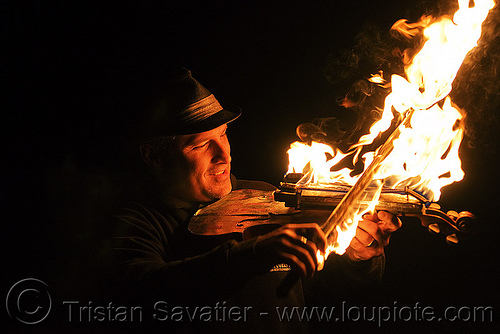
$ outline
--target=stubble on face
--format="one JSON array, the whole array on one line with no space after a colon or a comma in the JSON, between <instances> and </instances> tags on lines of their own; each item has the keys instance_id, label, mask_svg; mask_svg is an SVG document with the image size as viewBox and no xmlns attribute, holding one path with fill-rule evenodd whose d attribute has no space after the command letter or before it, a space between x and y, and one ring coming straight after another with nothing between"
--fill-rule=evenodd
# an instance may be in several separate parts
<instances>
[{"instance_id":1,"label":"stubble on face","mask_svg":"<svg viewBox=\"0 0 500 334\"><path fill-rule=\"evenodd\" d=\"M197 134L180 136L176 138L177 154L175 154L174 171L171 175L172 181L175 186L173 195L188 202L206 203L219 199L228 194L232 190L230 175L231 164L230 147L226 133L227 125L222 125L212 130Z\"/></svg>"}]
</instances>

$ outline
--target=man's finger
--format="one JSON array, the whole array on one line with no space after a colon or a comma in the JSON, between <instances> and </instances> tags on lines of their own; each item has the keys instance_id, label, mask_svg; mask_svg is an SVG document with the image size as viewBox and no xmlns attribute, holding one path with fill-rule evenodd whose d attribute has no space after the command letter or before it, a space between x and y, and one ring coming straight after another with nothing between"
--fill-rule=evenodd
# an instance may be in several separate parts
<instances>
[{"instance_id":1,"label":"man's finger","mask_svg":"<svg viewBox=\"0 0 500 334\"><path fill-rule=\"evenodd\" d=\"M288 224L283 227L287 229L293 230L296 234L304 236L309 240L313 242L320 251L325 252L327 245L327 239L324 233L317 223L305 223L303 224Z\"/></svg>"},{"instance_id":2,"label":"man's finger","mask_svg":"<svg viewBox=\"0 0 500 334\"><path fill-rule=\"evenodd\" d=\"M358 224L358 230L362 230L363 231L367 234L373 239L374 239L381 245L385 245L385 242L383 242L384 238L381 232L379 224L372 221L366 220L361 220ZM368 245L371 241L372 240L368 238L370 237L365 237L365 245ZM357 231L356 231L356 233L362 233Z\"/></svg>"},{"instance_id":3,"label":"man's finger","mask_svg":"<svg viewBox=\"0 0 500 334\"><path fill-rule=\"evenodd\" d=\"M362 219L367 220L374 222L378 222L380 219L377 213L373 213L367 212L369 213L365 213L362 217Z\"/></svg>"},{"instance_id":4,"label":"man's finger","mask_svg":"<svg viewBox=\"0 0 500 334\"><path fill-rule=\"evenodd\" d=\"M355 238L363 245L367 247L368 247L372 245L375 239L372 236L372 235L367 232L360 227L361 228L357 228L356 231Z\"/></svg>"},{"instance_id":5,"label":"man's finger","mask_svg":"<svg viewBox=\"0 0 500 334\"><path fill-rule=\"evenodd\" d=\"M313 260L314 264L314 266L317 266L317 259L316 254L318 249L315 243L311 241L306 237L301 235L297 235L297 237L291 239L291 240L296 246L300 248L304 248L310 255Z\"/></svg>"},{"instance_id":6,"label":"man's finger","mask_svg":"<svg viewBox=\"0 0 500 334\"><path fill-rule=\"evenodd\" d=\"M316 259L315 252L311 253L311 248L300 241L301 245L297 245L296 240L283 240L283 246L281 252L284 257L290 261L292 261L289 265L295 266L299 266L304 272L305 276L312 276L317 267L317 263Z\"/></svg>"},{"instance_id":7,"label":"man's finger","mask_svg":"<svg viewBox=\"0 0 500 334\"><path fill-rule=\"evenodd\" d=\"M385 232L393 232L400 228L402 224L400 220L397 216L385 211L380 211L376 214L380 220L379 224L384 231Z\"/></svg>"}]
</instances>

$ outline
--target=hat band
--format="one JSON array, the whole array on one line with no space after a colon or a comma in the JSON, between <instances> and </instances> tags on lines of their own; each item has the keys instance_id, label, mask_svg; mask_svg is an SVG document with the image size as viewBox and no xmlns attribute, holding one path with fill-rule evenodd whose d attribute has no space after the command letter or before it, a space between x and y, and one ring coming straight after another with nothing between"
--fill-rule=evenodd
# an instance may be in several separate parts
<instances>
[{"instance_id":1,"label":"hat band","mask_svg":"<svg viewBox=\"0 0 500 334\"><path fill-rule=\"evenodd\" d=\"M190 105L185 109L179 112L180 121L183 123L193 123L201 121L215 114L223 109L213 94L212 94Z\"/></svg>"}]
</instances>

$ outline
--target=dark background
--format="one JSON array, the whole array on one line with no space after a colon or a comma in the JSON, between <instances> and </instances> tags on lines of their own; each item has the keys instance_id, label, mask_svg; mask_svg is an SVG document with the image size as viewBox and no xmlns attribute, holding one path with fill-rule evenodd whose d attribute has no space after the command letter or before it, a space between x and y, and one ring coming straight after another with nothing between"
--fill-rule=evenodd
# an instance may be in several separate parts
<instances>
[{"instance_id":1,"label":"dark background","mask_svg":"<svg viewBox=\"0 0 500 334\"><path fill-rule=\"evenodd\" d=\"M368 25L386 32L398 18L418 19L424 13L445 11L452 6L447 1L352 1L276 1L264 3L220 1L202 4L195 2L126 5L90 4L50 1L11 2L2 4L2 59L0 66L4 83L2 107L2 170L1 197L2 297L19 278L34 277L45 281L62 301L78 297L92 277L87 249L94 237L94 227L101 223L119 196L121 179L128 176L122 146L130 130L129 114L112 106L109 97L121 95L109 75L129 66L182 65L192 70L194 76L223 102L228 101L242 107L243 115L230 126L229 134L233 152L233 173L239 178L265 180L277 186L286 170L288 145L296 140L295 127L316 117L325 117L342 113L336 102L349 88L350 82L328 83L324 70L332 59L352 50L358 34ZM497 170L499 93L495 67L487 59L498 50L498 33L490 33L490 46L484 46L480 66L468 65L472 74L460 72L457 85L462 89L457 96L465 108L471 106L471 127L477 133L466 138L462 150L464 181L445 189L440 202L445 209L470 210L479 217L479 231L473 239L456 246L447 246L442 236L431 235L415 221L406 219L387 249L387 267L380 305L412 305L416 302L436 307L457 306L496 306L498 294L498 231L497 211L499 178ZM431 329L492 329L491 323L469 322L457 324L429 324ZM398 322L391 327L409 329L418 324ZM352 78L368 74L353 70ZM498 318L498 307L493 317Z\"/></svg>"}]
</instances>

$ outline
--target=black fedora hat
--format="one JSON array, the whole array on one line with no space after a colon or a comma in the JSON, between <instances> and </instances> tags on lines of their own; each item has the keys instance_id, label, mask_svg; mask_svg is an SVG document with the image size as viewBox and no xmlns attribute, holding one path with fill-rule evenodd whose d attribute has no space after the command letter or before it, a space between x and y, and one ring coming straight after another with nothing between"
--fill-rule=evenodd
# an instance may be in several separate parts
<instances>
[{"instance_id":1,"label":"black fedora hat","mask_svg":"<svg viewBox=\"0 0 500 334\"><path fill-rule=\"evenodd\" d=\"M149 141L169 136L184 135L199 133L211 130L219 126L232 121L241 115L241 109L233 105L227 105L223 107L211 92L202 85L194 78L189 70L182 68L177 70L170 76L166 83L159 86L159 88L155 89L147 100L143 110L145 118L141 127L141 141Z\"/></svg>"}]
</instances>

